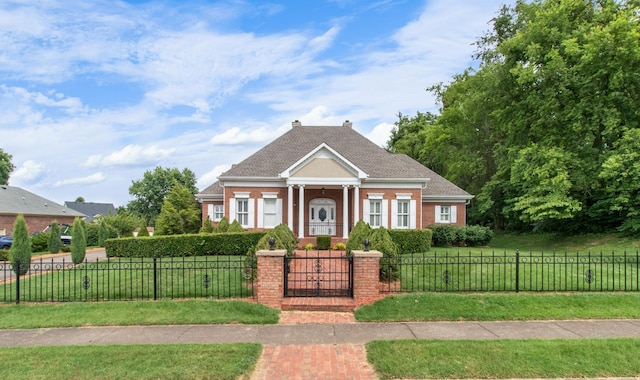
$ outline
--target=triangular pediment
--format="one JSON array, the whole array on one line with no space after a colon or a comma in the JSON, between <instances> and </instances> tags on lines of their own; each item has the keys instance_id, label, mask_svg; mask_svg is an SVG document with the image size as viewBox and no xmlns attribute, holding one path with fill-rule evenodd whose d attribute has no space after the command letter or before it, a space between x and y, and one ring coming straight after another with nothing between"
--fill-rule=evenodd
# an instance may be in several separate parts
<instances>
[{"instance_id":1,"label":"triangular pediment","mask_svg":"<svg viewBox=\"0 0 640 380\"><path fill-rule=\"evenodd\" d=\"M330 179L359 180L367 178L367 174L330 147L323 143L311 151L280 174L280 178L295 179Z\"/></svg>"}]
</instances>

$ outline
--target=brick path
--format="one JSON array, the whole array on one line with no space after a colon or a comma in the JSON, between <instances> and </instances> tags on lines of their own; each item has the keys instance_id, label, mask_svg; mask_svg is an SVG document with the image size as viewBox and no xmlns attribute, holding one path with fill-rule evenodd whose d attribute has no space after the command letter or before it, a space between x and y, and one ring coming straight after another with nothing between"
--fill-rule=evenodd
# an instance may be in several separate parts
<instances>
[{"instance_id":1,"label":"brick path","mask_svg":"<svg viewBox=\"0 0 640 380\"><path fill-rule=\"evenodd\" d=\"M251 379L256 380L287 379L326 379L330 380L353 379L376 379L375 371L366 359L366 351L364 345L352 344L342 345L265 345L261 356ZM355 319L352 313L314 312L282 312L279 324L345 323L355 323Z\"/></svg>"}]
</instances>

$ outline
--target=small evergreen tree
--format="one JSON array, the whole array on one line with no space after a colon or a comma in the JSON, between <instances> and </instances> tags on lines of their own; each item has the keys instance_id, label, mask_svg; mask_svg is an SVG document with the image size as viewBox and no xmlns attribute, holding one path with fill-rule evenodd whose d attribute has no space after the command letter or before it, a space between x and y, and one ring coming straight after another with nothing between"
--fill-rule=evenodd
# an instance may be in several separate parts
<instances>
[{"instance_id":1,"label":"small evergreen tree","mask_svg":"<svg viewBox=\"0 0 640 380\"><path fill-rule=\"evenodd\" d=\"M139 228L139 231L137 237L148 237L150 236L148 231L147 228L146 224L143 223Z\"/></svg>"},{"instance_id":2,"label":"small evergreen tree","mask_svg":"<svg viewBox=\"0 0 640 380\"><path fill-rule=\"evenodd\" d=\"M370 238L371 232L372 234L371 227L367 223L362 220L359 220L354 227L351 232L346 246L346 255L350 256L352 250L364 250L364 242L365 238Z\"/></svg>"},{"instance_id":3,"label":"small evergreen tree","mask_svg":"<svg viewBox=\"0 0 640 380\"><path fill-rule=\"evenodd\" d=\"M226 216L223 216L219 222L215 229L215 233L227 233L230 226L228 219Z\"/></svg>"},{"instance_id":4,"label":"small evergreen tree","mask_svg":"<svg viewBox=\"0 0 640 380\"><path fill-rule=\"evenodd\" d=\"M51 224L49 232L50 233L48 243L49 252L54 254L60 252L61 246L62 245L61 238L61 233L60 228L58 223L54 220Z\"/></svg>"},{"instance_id":5,"label":"small evergreen tree","mask_svg":"<svg viewBox=\"0 0 640 380\"><path fill-rule=\"evenodd\" d=\"M78 217L76 217L73 224L72 228L71 251L71 259L74 264L79 264L85 259L86 253L86 234L82 220Z\"/></svg>"},{"instance_id":6,"label":"small evergreen tree","mask_svg":"<svg viewBox=\"0 0 640 380\"><path fill-rule=\"evenodd\" d=\"M397 248L396 244L393 241L387 229L380 227L373 230L370 239L370 249L378 251L383 254L383 258L380 263L380 280L387 281L392 281L399 278L399 268Z\"/></svg>"},{"instance_id":7,"label":"small evergreen tree","mask_svg":"<svg viewBox=\"0 0 640 380\"><path fill-rule=\"evenodd\" d=\"M214 229L210 219L208 218L206 218L200 230L200 233L213 233L214 231Z\"/></svg>"},{"instance_id":8,"label":"small evergreen tree","mask_svg":"<svg viewBox=\"0 0 640 380\"><path fill-rule=\"evenodd\" d=\"M98 236L98 244L101 248L105 246L105 241L107 238L107 225L105 221L101 218L99 223Z\"/></svg>"},{"instance_id":9,"label":"small evergreen tree","mask_svg":"<svg viewBox=\"0 0 640 380\"><path fill-rule=\"evenodd\" d=\"M167 200L163 204L162 210L156 220L155 229L155 235L176 235L185 233L180 215L178 214L178 210L173 206L174 205Z\"/></svg>"},{"instance_id":10,"label":"small evergreen tree","mask_svg":"<svg viewBox=\"0 0 640 380\"><path fill-rule=\"evenodd\" d=\"M244 229L240 223L236 220L234 220L229 227L227 231L229 233L233 233L244 232Z\"/></svg>"},{"instance_id":11,"label":"small evergreen tree","mask_svg":"<svg viewBox=\"0 0 640 380\"><path fill-rule=\"evenodd\" d=\"M14 272L18 275L23 275L27 273L30 267L31 255L31 243L29 237L27 225L23 215L19 214L16 218L13 229L13 240L10 252L10 259ZM19 271L18 268L18 260L19 262Z\"/></svg>"}]
</instances>

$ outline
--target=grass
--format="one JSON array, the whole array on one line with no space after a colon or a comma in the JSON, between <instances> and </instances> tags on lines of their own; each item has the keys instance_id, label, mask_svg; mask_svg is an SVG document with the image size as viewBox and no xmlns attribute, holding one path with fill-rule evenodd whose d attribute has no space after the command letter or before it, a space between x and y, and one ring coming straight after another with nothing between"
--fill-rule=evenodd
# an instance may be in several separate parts
<instances>
[{"instance_id":1,"label":"grass","mask_svg":"<svg viewBox=\"0 0 640 380\"><path fill-rule=\"evenodd\" d=\"M25 347L0 349L0 377L5 380L16 379L191 379L229 379L248 378L254 368L262 349L260 344L184 344L180 345L131 345L85 346Z\"/></svg>"},{"instance_id":2,"label":"grass","mask_svg":"<svg viewBox=\"0 0 640 380\"><path fill-rule=\"evenodd\" d=\"M0 307L0 329L18 329L60 327L106 326L149 325L220 324L232 323L253 324L273 324L278 322L279 316L279 311L262 305L241 301L187 300L183 301L149 301L109 302L42 304L7 304Z\"/></svg>"},{"instance_id":3,"label":"grass","mask_svg":"<svg viewBox=\"0 0 640 380\"><path fill-rule=\"evenodd\" d=\"M370 305L363 306L355 311L357 321L366 322L414 321L479 321L502 320L546 320L581 319L629 319L640 318L640 293L573 293L567 294L547 293L525 294L503 293L463 294L428 293L416 293L416 294L392 296L385 298Z\"/></svg>"},{"instance_id":4,"label":"grass","mask_svg":"<svg viewBox=\"0 0 640 380\"><path fill-rule=\"evenodd\" d=\"M638 339L588 339L586 340L513 340L491 341L376 341L366 344L368 361L373 364L378 375L383 379L402 378L537 378L632 377L640 376L640 345Z\"/></svg>"},{"instance_id":5,"label":"grass","mask_svg":"<svg viewBox=\"0 0 640 380\"><path fill-rule=\"evenodd\" d=\"M554 233L525 234L503 233L496 233L492 239L488 248L497 252L508 251L514 251L517 249L521 252L554 252L610 253L614 252L622 254L623 252L634 253L640 250L640 239L613 233L604 233L598 234L594 233L574 235L566 235Z\"/></svg>"}]
</instances>

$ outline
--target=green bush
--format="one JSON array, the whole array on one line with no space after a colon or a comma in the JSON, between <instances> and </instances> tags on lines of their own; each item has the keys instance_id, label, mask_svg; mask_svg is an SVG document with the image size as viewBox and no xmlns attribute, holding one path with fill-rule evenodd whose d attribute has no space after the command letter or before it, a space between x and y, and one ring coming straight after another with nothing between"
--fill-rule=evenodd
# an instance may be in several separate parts
<instances>
[{"instance_id":1,"label":"green bush","mask_svg":"<svg viewBox=\"0 0 640 380\"><path fill-rule=\"evenodd\" d=\"M54 220L50 226L49 235L48 248L49 252L55 254L59 252L62 245L61 236L61 232L59 224Z\"/></svg>"},{"instance_id":2,"label":"green bush","mask_svg":"<svg viewBox=\"0 0 640 380\"><path fill-rule=\"evenodd\" d=\"M457 231L458 227L454 225L444 224L436 224L431 227L432 233L433 245L437 247L447 247L451 246L456 245L458 236Z\"/></svg>"},{"instance_id":3,"label":"green bush","mask_svg":"<svg viewBox=\"0 0 640 380\"><path fill-rule=\"evenodd\" d=\"M462 227L454 225L432 225L433 235L433 242L434 246L442 247L457 246L484 246L488 244L493 237L493 233L490 228L476 225Z\"/></svg>"},{"instance_id":4,"label":"green bush","mask_svg":"<svg viewBox=\"0 0 640 380\"><path fill-rule=\"evenodd\" d=\"M255 247L258 241L264 236L266 232L245 232L241 233L215 234L194 234L155 236L143 239L131 238L108 239L105 243L105 249L107 257L171 257L217 255L245 255L250 248Z\"/></svg>"},{"instance_id":5,"label":"green bush","mask_svg":"<svg viewBox=\"0 0 640 380\"><path fill-rule=\"evenodd\" d=\"M244 229L240 223L236 220L234 220L230 225L227 231L227 233L237 233L244 232Z\"/></svg>"},{"instance_id":6,"label":"green bush","mask_svg":"<svg viewBox=\"0 0 640 380\"><path fill-rule=\"evenodd\" d=\"M348 241L346 245L346 255L350 257L352 250L364 250L364 242L365 238L369 238L372 233L371 227L367 223L362 220L359 220L354 227L350 233Z\"/></svg>"},{"instance_id":7,"label":"green bush","mask_svg":"<svg viewBox=\"0 0 640 380\"><path fill-rule=\"evenodd\" d=\"M200 233L213 233L214 231L214 229L210 219L208 218L206 218L200 230Z\"/></svg>"},{"instance_id":8,"label":"green bush","mask_svg":"<svg viewBox=\"0 0 640 380\"><path fill-rule=\"evenodd\" d=\"M31 237L31 246L32 252L48 252L49 250L48 248L50 232L42 232L36 234Z\"/></svg>"},{"instance_id":9,"label":"green bush","mask_svg":"<svg viewBox=\"0 0 640 380\"><path fill-rule=\"evenodd\" d=\"M465 227L466 233L466 246L487 246L493 237L493 231L488 227L475 225Z\"/></svg>"},{"instance_id":10,"label":"green bush","mask_svg":"<svg viewBox=\"0 0 640 380\"><path fill-rule=\"evenodd\" d=\"M25 275L29 270L32 252L31 249L31 244L28 233L28 227L23 215L24 214L18 214L14 223L13 230L13 237L12 246L10 250L10 259L14 272L18 275ZM19 271L17 264L18 260L20 263Z\"/></svg>"},{"instance_id":11,"label":"green bush","mask_svg":"<svg viewBox=\"0 0 640 380\"><path fill-rule=\"evenodd\" d=\"M380 272L379 276L381 281L393 281L399 278L399 270L398 253L397 248L390 235L387 229L380 227L373 230L370 239L370 249L378 251L382 253L384 258L380 263Z\"/></svg>"},{"instance_id":12,"label":"green bush","mask_svg":"<svg viewBox=\"0 0 640 380\"><path fill-rule=\"evenodd\" d=\"M71 259L74 264L80 264L85 259L86 253L86 234L84 225L82 221L79 217L75 217L73 225L71 234L72 238L71 243Z\"/></svg>"},{"instance_id":13,"label":"green bush","mask_svg":"<svg viewBox=\"0 0 640 380\"><path fill-rule=\"evenodd\" d=\"M8 261L10 258L10 251L7 249L1 249L0 252L0 261Z\"/></svg>"},{"instance_id":14,"label":"green bush","mask_svg":"<svg viewBox=\"0 0 640 380\"><path fill-rule=\"evenodd\" d=\"M143 223L139 228L139 230L137 236L138 237L148 237L150 236L145 223Z\"/></svg>"},{"instance_id":15,"label":"green bush","mask_svg":"<svg viewBox=\"0 0 640 380\"><path fill-rule=\"evenodd\" d=\"M87 246L91 246L94 247L99 246L99 230L100 228L99 223L93 222L89 223L88 222L85 226L86 238Z\"/></svg>"},{"instance_id":16,"label":"green bush","mask_svg":"<svg viewBox=\"0 0 640 380\"><path fill-rule=\"evenodd\" d=\"M331 236L317 236L316 239L316 245L318 250L327 250L331 249L331 240L332 240Z\"/></svg>"},{"instance_id":17,"label":"green bush","mask_svg":"<svg viewBox=\"0 0 640 380\"><path fill-rule=\"evenodd\" d=\"M215 229L215 233L227 233L230 225L227 217L225 216L223 216L217 225Z\"/></svg>"},{"instance_id":18,"label":"green bush","mask_svg":"<svg viewBox=\"0 0 640 380\"><path fill-rule=\"evenodd\" d=\"M432 238L432 231L429 229L392 229L388 231L393 241L396 245L398 250L398 254L424 253L430 249Z\"/></svg>"}]
</instances>

